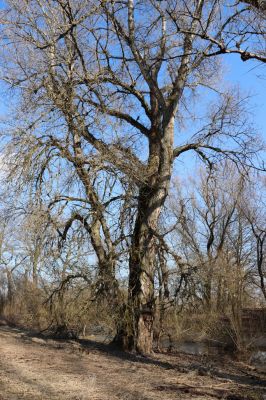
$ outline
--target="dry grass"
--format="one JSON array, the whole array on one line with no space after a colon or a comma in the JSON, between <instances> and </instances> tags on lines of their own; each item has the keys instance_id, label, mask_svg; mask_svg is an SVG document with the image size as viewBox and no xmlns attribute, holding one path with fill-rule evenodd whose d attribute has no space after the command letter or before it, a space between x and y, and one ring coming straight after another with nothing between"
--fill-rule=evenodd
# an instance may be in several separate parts
<instances>
[{"instance_id":1,"label":"dry grass","mask_svg":"<svg viewBox=\"0 0 266 400\"><path fill-rule=\"evenodd\" d=\"M84 341L79 342L46 340L38 338L32 338L20 331L2 326L0 330L0 400L115 400L150 400L195 399L199 400L208 399L263 399L263 393L266 393L266 381L263 381L264 377L253 372L251 377L249 369L240 369L240 363L230 362L223 366L224 360L212 360L206 357L188 356L183 354L171 355L162 354L147 358L132 356L111 349L107 346Z\"/></svg>"}]
</instances>

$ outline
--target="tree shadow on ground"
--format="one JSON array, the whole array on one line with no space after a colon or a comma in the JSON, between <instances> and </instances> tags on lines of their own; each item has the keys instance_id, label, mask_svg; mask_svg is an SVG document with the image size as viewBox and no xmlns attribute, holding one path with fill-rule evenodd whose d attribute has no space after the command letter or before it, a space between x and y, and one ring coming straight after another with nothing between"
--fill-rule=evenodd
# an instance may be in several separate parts
<instances>
[{"instance_id":1,"label":"tree shadow on ground","mask_svg":"<svg viewBox=\"0 0 266 400\"><path fill-rule=\"evenodd\" d=\"M170 355L172 359L171 361L161 360L156 357L156 353L152 356L144 356L123 351L114 344L104 343L89 339L77 339L73 340L63 339L59 339L50 334L37 333L24 331L24 338L40 338L44 340L50 339L59 344L66 343L78 343L84 352L97 351L108 356L125 361L147 365L153 365L168 370L174 370L180 373L189 373L193 372L203 376L205 375L213 378L217 378L227 380L237 384L249 385L251 388L258 387L266 390L266 377L261 378L257 375L250 372L243 371L235 372L227 372L226 367L221 365L209 367L210 366L204 364L199 356L193 356L193 361L190 363L186 362L182 362L182 358L181 353L167 354L168 359ZM187 356L184 353L184 360ZM160 353L158 353L158 357L160 357Z\"/></svg>"},{"instance_id":2,"label":"tree shadow on ground","mask_svg":"<svg viewBox=\"0 0 266 400\"><path fill-rule=\"evenodd\" d=\"M151 357L134 354L120 350L116 345L101 343L92 340L84 339L78 339L77 341L84 349L91 350L96 350L106 354L109 356L132 362L150 365L154 365L165 369L178 371L180 373L196 372L200 375L206 375L211 376L214 378L218 378L232 381L238 384L243 384L253 386L259 386L266 389L266 379L259 379L255 374L247 373L243 374L243 372L235 373L230 373L225 370L218 369L214 367L211 368L202 364L199 359L197 363L194 362L188 365L180 365L180 352L173 355L173 362L156 359L156 353ZM174 359L179 353L178 365Z\"/></svg>"}]
</instances>

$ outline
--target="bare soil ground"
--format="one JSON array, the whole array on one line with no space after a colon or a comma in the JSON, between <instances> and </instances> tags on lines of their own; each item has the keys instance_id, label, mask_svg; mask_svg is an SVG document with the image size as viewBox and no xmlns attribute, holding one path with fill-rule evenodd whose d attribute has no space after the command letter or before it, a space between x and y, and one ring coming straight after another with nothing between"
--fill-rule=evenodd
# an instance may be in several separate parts
<instances>
[{"instance_id":1,"label":"bare soil ground","mask_svg":"<svg viewBox=\"0 0 266 400\"><path fill-rule=\"evenodd\" d=\"M136 356L117 351L109 346L86 340L75 341L61 341L37 337L26 332L6 326L0 326L0 400L118 400L145 400L202 399L253 400L266 399L266 375L253 370L246 364L226 358L212 358L204 356L191 356L183 354L156 354L149 358Z\"/></svg>"}]
</instances>

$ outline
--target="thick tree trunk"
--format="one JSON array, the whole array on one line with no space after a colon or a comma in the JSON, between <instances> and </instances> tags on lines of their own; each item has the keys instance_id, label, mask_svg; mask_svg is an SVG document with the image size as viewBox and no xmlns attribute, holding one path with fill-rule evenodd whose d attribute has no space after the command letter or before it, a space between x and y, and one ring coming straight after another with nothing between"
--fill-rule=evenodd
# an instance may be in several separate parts
<instances>
[{"instance_id":1,"label":"thick tree trunk","mask_svg":"<svg viewBox=\"0 0 266 400\"><path fill-rule=\"evenodd\" d=\"M6 271L7 279L7 300L9 305L12 305L14 301L15 293L15 286L12 273L7 267Z\"/></svg>"},{"instance_id":2,"label":"thick tree trunk","mask_svg":"<svg viewBox=\"0 0 266 400\"><path fill-rule=\"evenodd\" d=\"M34 250L34 252L32 256L32 283L35 288L39 287L38 286L38 266L40 255L40 242L39 244L37 240L36 246Z\"/></svg>"},{"instance_id":3,"label":"thick tree trunk","mask_svg":"<svg viewBox=\"0 0 266 400\"><path fill-rule=\"evenodd\" d=\"M207 274L206 281L204 287L204 301L205 307L207 311L211 311L212 307L212 272L210 272Z\"/></svg>"},{"instance_id":4,"label":"thick tree trunk","mask_svg":"<svg viewBox=\"0 0 266 400\"><path fill-rule=\"evenodd\" d=\"M152 195L145 190L141 190L139 200L138 213L133 235L132 240L129 263L128 303L121 310L121 323L118 327L118 332L113 342L122 347L126 350L133 351L144 354L148 354L152 352L153 336L154 300L154 245L155 237L153 231L148 224L149 200ZM154 228L157 223L158 217L153 216L154 224Z\"/></svg>"},{"instance_id":5,"label":"thick tree trunk","mask_svg":"<svg viewBox=\"0 0 266 400\"><path fill-rule=\"evenodd\" d=\"M265 275L263 269L264 254L263 250L264 242L266 238L266 233L262 232L260 234L256 236L257 244L257 265L259 276L261 290L265 300L266 300L266 292L265 279Z\"/></svg>"},{"instance_id":6,"label":"thick tree trunk","mask_svg":"<svg viewBox=\"0 0 266 400\"><path fill-rule=\"evenodd\" d=\"M155 301L154 294L154 285L155 265L154 265L156 237L158 233L158 221L162 207L168 194L169 186L172 170L172 156L174 121L172 117L169 124L165 129L159 140L150 143L150 148L149 167L151 172L149 185L145 185L140 189L139 196L137 216L133 233L131 247L129 263L129 286L128 290L127 325L127 347L140 353L144 354L148 354L152 352L153 340L153 328Z\"/></svg>"},{"instance_id":7,"label":"thick tree trunk","mask_svg":"<svg viewBox=\"0 0 266 400\"><path fill-rule=\"evenodd\" d=\"M139 352L148 354L152 351L153 333L154 301L154 242L155 238L151 228L148 224L148 213L152 214L149 219L153 224L153 229L156 229L158 216L153 214L150 210L149 201L151 194L143 190L140 195L138 215L135 227L132 241L132 245L129 263L129 269L130 273L129 278L129 315L132 320L131 333L129 341L129 347Z\"/></svg>"},{"instance_id":8,"label":"thick tree trunk","mask_svg":"<svg viewBox=\"0 0 266 400\"><path fill-rule=\"evenodd\" d=\"M116 263L115 252L111 240L106 240L107 244L105 249L101 234L101 221L96 219L91 225L88 230L90 234L92 244L98 259L98 269L97 280L95 288L96 293L98 298L102 300L107 298L109 304L116 305L118 300L117 301L118 293L118 284L115 275L115 267Z\"/></svg>"}]
</instances>

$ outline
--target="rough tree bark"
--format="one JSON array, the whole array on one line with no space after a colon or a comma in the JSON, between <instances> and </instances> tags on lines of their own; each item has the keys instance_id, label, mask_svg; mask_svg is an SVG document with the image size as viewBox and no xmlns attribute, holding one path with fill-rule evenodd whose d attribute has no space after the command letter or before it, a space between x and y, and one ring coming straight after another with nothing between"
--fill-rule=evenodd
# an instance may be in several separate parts
<instances>
[{"instance_id":1,"label":"rough tree bark","mask_svg":"<svg viewBox=\"0 0 266 400\"><path fill-rule=\"evenodd\" d=\"M152 351L153 339L153 326L155 301L154 296L155 256L156 234L158 230L158 222L161 210L164 204L168 194L170 181L172 173L173 157L174 117L171 116L162 132L151 137L150 142L150 155L148 165L150 176L149 184L142 187L139 193L137 215L131 244L129 264L129 286L128 290L130 315L131 321L131 333L129 336L129 348L133 348L139 352L148 354Z\"/></svg>"}]
</instances>

